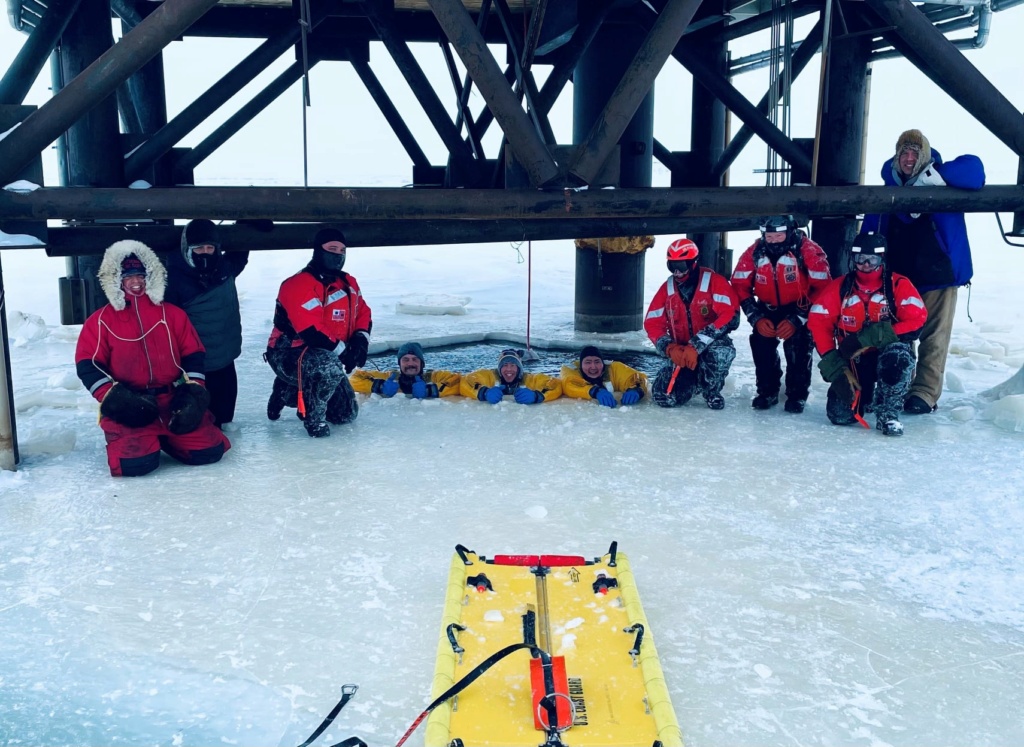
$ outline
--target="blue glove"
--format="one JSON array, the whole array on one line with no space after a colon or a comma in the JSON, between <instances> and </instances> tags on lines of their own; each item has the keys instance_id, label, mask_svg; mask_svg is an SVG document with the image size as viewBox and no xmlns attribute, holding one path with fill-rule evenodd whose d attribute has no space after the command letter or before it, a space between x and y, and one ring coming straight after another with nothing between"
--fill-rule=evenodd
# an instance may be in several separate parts
<instances>
[{"instance_id":1,"label":"blue glove","mask_svg":"<svg viewBox=\"0 0 1024 747\"><path fill-rule=\"evenodd\" d=\"M386 398L390 398L394 396L398 393L400 386L396 374L392 374L387 380L385 380L381 386L381 395Z\"/></svg>"},{"instance_id":2,"label":"blue glove","mask_svg":"<svg viewBox=\"0 0 1024 747\"><path fill-rule=\"evenodd\" d=\"M518 388L515 393L514 396L516 402L522 404L534 404L543 400L543 396L540 392L526 388Z\"/></svg>"},{"instance_id":3,"label":"blue glove","mask_svg":"<svg viewBox=\"0 0 1024 747\"><path fill-rule=\"evenodd\" d=\"M633 405L638 403L641 398L641 394L639 390L635 388L627 390L622 394L621 401L621 405Z\"/></svg>"},{"instance_id":4,"label":"blue glove","mask_svg":"<svg viewBox=\"0 0 1024 747\"><path fill-rule=\"evenodd\" d=\"M491 404L497 404L502 400L503 394L502 389L496 386L485 389L484 399Z\"/></svg>"},{"instance_id":5,"label":"blue glove","mask_svg":"<svg viewBox=\"0 0 1024 747\"><path fill-rule=\"evenodd\" d=\"M611 408L616 408L616 401L614 395L610 392L603 388L598 388L595 397L599 404Z\"/></svg>"},{"instance_id":6,"label":"blue glove","mask_svg":"<svg viewBox=\"0 0 1024 747\"><path fill-rule=\"evenodd\" d=\"M427 398L427 383L419 376L417 376L411 388L412 397L419 399L423 399Z\"/></svg>"}]
</instances>

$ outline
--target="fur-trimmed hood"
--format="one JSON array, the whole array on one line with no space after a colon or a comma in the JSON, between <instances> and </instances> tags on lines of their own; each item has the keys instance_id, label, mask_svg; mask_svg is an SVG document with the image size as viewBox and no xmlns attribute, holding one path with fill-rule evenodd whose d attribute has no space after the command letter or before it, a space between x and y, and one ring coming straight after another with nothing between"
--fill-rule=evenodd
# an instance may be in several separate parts
<instances>
[{"instance_id":1,"label":"fur-trimmed hood","mask_svg":"<svg viewBox=\"0 0 1024 747\"><path fill-rule=\"evenodd\" d=\"M166 286L166 271L158 256L146 245L136 240L123 240L115 243L106 249L97 276L103 290L111 305L118 311L123 310L127 305L124 293L121 287L122 275L121 265L123 260L133 254L142 262L146 270L146 294L154 304L162 304Z\"/></svg>"},{"instance_id":2,"label":"fur-trimmed hood","mask_svg":"<svg viewBox=\"0 0 1024 747\"><path fill-rule=\"evenodd\" d=\"M913 172L907 176L900 175L905 180L910 180L917 176L933 159L930 143L919 129L910 129L902 133L897 140L893 162L895 169L899 169L898 159L904 148L909 147L916 148L918 152L918 159Z\"/></svg>"}]
</instances>

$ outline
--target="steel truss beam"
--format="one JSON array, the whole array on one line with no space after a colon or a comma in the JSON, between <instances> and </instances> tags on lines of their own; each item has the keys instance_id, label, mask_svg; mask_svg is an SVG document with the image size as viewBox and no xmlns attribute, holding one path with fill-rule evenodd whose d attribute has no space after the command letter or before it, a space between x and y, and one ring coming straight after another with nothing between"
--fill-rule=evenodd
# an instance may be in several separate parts
<instances>
[{"instance_id":1,"label":"steel truss beam","mask_svg":"<svg viewBox=\"0 0 1024 747\"><path fill-rule=\"evenodd\" d=\"M363 6L374 29L388 51L446 147L453 159L467 162L473 160L471 148L462 138L459 129L455 127L445 108L395 25L393 12L389 13L380 0L368 0Z\"/></svg>"},{"instance_id":2,"label":"steel truss beam","mask_svg":"<svg viewBox=\"0 0 1024 747\"><path fill-rule=\"evenodd\" d=\"M50 5L19 51L0 82L0 104L21 105L30 90L79 5L81 0L69 0L62 2L58 0Z\"/></svg>"},{"instance_id":3,"label":"steel truss beam","mask_svg":"<svg viewBox=\"0 0 1024 747\"><path fill-rule=\"evenodd\" d=\"M24 194L0 190L0 220L117 220L126 221L191 218L360 223L364 221L441 220L492 220L503 221L573 219L584 221L596 219L639 220L672 216L696 218L783 214L852 216L861 213L922 212L1011 212L1024 209L1024 186L999 185L972 191L941 187L908 189L878 186L822 187L643 188L610 190L493 190L487 189L419 190L390 188L199 187L180 189L43 188Z\"/></svg>"},{"instance_id":4,"label":"steel truss beam","mask_svg":"<svg viewBox=\"0 0 1024 747\"><path fill-rule=\"evenodd\" d=\"M756 106L752 103L723 76L706 64L697 54L690 50L685 37L671 53L697 80L778 154L793 166L803 169L809 173L811 169L811 159L802 149L764 116ZM638 11L637 18L649 29L657 17L652 11L646 12Z\"/></svg>"},{"instance_id":5,"label":"steel truss beam","mask_svg":"<svg viewBox=\"0 0 1024 747\"><path fill-rule=\"evenodd\" d=\"M513 151L527 172L533 185L540 186L558 176L559 170L547 147L514 94L508 87L505 78L468 12L459 0L428 0L434 14L462 61L506 137Z\"/></svg>"},{"instance_id":6,"label":"steel truss beam","mask_svg":"<svg viewBox=\"0 0 1024 747\"><path fill-rule=\"evenodd\" d=\"M215 4L218 0L165 0L155 11L76 77L0 142L0 183L6 183L17 175L24 166L73 124L112 93L124 82L160 52L170 41L179 36L196 20Z\"/></svg>"},{"instance_id":7,"label":"steel truss beam","mask_svg":"<svg viewBox=\"0 0 1024 747\"><path fill-rule=\"evenodd\" d=\"M415 166L422 167L430 167L429 160L420 147L415 137L394 105L383 86L372 70L369 64L353 54L350 63L409 156Z\"/></svg>"},{"instance_id":8,"label":"steel truss beam","mask_svg":"<svg viewBox=\"0 0 1024 747\"><path fill-rule=\"evenodd\" d=\"M460 243L467 244L586 238L629 235L660 235L696 232L714 232L756 229L759 219L750 217L722 218L692 218L673 217L636 219L580 219L444 220L365 221L344 224L346 239L352 247L417 246ZM108 245L127 237L141 241L157 251L176 251L180 248L181 226L143 224L122 226L90 225L49 229L45 248L49 256L99 255ZM278 223L269 231L260 231L244 225L219 225L219 235L225 251L290 249L306 250L320 223Z\"/></svg>"},{"instance_id":9,"label":"steel truss beam","mask_svg":"<svg viewBox=\"0 0 1024 747\"><path fill-rule=\"evenodd\" d=\"M791 79L795 81L821 47L822 41L823 22L820 18L788 62ZM753 129L745 123L728 144L719 160L712 169L712 177L715 181L726 172L755 134ZM777 97L772 96L773 89L781 96L781 88L777 85L771 84L757 106L757 111L766 118L770 109L778 104Z\"/></svg>"},{"instance_id":10,"label":"steel truss beam","mask_svg":"<svg viewBox=\"0 0 1024 747\"><path fill-rule=\"evenodd\" d=\"M128 156L125 160L125 175L130 180L136 178L166 153L215 111L240 91L271 64L296 43L302 33L298 24L294 21L273 37L267 40L245 58Z\"/></svg>"},{"instance_id":11,"label":"steel truss beam","mask_svg":"<svg viewBox=\"0 0 1024 747\"><path fill-rule=\"evenodd\" d=\"M567 169L588 185L596 176L623 134L641 102L651 89L654 82L700 5L701 0L670 0L662 12L657 14L643 45L623 75L600 116L596 120L587 136L579 146Z\"/></svg>"},{"instance_id":12,"label":"steel truss beam","mask_svg":"<svg viewBox=\"0 0 1024 747\"><path fill-rule=\"evenodd\" d=\"M226 142L303 76L304 71L302 63L296 61L201 142L186 153L173 165L178 176L183 176L191 171ZM318 63L316 59L310 62L309 70Z\"/></svg>"},{"instance_id":13,"label":"steel truss beam","mask_svg":"<svg viewBox=\"0 0 1024 747\"><path fill-rule=\"evenodd\" d=\"M941 82L941 87L955 100L1019 156L1024 156L1024 117L966 58L929 20L920 10L907 0L867 0L867 4L885 23L895 27L893 33L913 48L915 54L910 60L930 77L937 75Z\"/></svg>"}]
</instances>

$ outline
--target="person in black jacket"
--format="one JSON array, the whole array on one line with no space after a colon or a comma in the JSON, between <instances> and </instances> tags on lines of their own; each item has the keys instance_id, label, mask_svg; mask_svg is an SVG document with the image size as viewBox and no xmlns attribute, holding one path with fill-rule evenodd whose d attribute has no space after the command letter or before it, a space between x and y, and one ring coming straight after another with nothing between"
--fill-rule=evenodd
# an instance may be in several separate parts
<instances>
[{"instance_id":1,"label":"person in black jacket","mask_svg":"<svg viewBox=\"0 0 1024 747\"><path fill-rule=\"evenodd\" d=\"M199 334L206 351L206 384L215 424L220 427L233 420L238 386L234 360L240 355L242 340L240 309L235 279L247 265L249 251L223 253L217 226L205 218L188 222L182 233L180 254L171 254L168 264L168 281L165 300L183 308Z\"/></svg>"}]
</instances>

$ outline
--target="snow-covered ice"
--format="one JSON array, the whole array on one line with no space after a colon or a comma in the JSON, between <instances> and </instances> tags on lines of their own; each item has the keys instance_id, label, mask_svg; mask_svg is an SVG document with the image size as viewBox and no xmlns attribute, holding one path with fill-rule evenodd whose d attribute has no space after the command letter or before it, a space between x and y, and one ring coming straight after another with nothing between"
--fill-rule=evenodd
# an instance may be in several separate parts
<instances>
[{"instance_id":1,"label":"snow-covered ice","mask_svg":"<svg viewBox=\"0 0 1024 747\"><path fill-rule=\"evenodd\" d=\"M72 378L76 327L58 327L56 280L65 264L34 249L2 252L21 463L18 472L0 472L0 743L39 745L295 745L303 740L337 701L342 683L359 682L360 692L317 744L357 734L375 747L394 743L428 702L448 565L456 542L484 553L604 553L613 538L629 556L687 745L1024 745L1024 540L1022 411L1024 347L1024 253L1003 243L991 214L968 218L977 269L971 295L961 292L942 407L932 415L906 418L902 439L827 424L818 376L804 415L752 411L753 370L743 324L722 413L695 404L674 412L643 403L616 411L568 399L532 407L465 402L365 399L358 420L323 441L310 440L290 411L273 424L263 414L272 374L262 359L278 283L306 262L305 252L259 252L240 279L245 340L232 451L216 466L187 469L168 460L149 478L116 481L107 475L95 404ZM526 340L527 252L533 250L531 342L571 351L593 342L610 351L650 349L642 335L575 335L572 331L574 252L570 241L533 244L352 249L347 262L374 310L374 350L410 339L437 341ZM871 184L901 130L920 126L944 156L978 152L994 185L1016 183L1018 158L908 64L887 61L874 68L866 179ZM353 73L342 68L344 96L322 96L309 112L310 184L396 186L408 179L408 162ZM294 88L196 170L200 184L301 184L303 163L299 130L300 95ZM179 111L255 46L253 40L187 40L165 50L167 71L191 70L184 82L168 75L169 115ZM1019 8L997 14L988 45L969 56L1021 110ZM658 82L656 133L669 150L688 149L688 76L668 67ZM763 184L764 149L756 142L731 170L731 184ZM444 150L414 103L408 116L432 163L444 163ZM661 236L647 260L646 301L664 278ZM550 117L560 142L571 142L565 96ZM438 295L472 299L462 315L438 314ZM194 146L230 113L224 110L181 143ZM425 314L396 313L409 296L426 297ZM733 81L756 101L764 82L745 75ZM794 120L794 135L813 135L814 111ZM9 60L22 37L6 29L0 57ZM253 95L291 62L283 59L253 84ZM312 71L314 86L342 67L326 62ZM561 636L561 646L580 645L586 625ZM0 236L2 247L36 244L35 238ZM396 164L397 177L366 183L390 168L364 155ZM731 233L728 244L738 255L752 237ZM794 94L819 83L814 74L795 82ZM45 74L28 101L46 101ZM450 83L441 64L438 91Z\"/></svg>"},{"instance_id":2,"label":"snow-covered ice","mask_svg":"<svg viewBox=\"0 0 1024 747\"><path fill-rule=\"evenodd\" d=\"M392 744L427 702L448 564L456 542L482 552L561 552L600 556L614 538L630 556L687 744L1010 744L1024 741L1017 705L1024 696L1024 528L1019 395L991 402L980 394L1013 376L1006 361L1024 351L1024 320L1011 302L1024 257L979 255L971 324L959 313L950 364L963 388L945 393L937 414L905 418L908 433L897 441L860 428L835 428L824 416L824 384L816 380L804 415L750 410L753 371L743 325L723 413L696 403L675 412L648 403L615 411L567 399L533 407L488 405L459 398L436 401L366 398L357 421L323 441L309 439L290 410L274 424L263 415L272 375L262 358L278 282L305 262L305 253L259 252L240 279L245 340L232 451L216 466L188 469L166 459L157 473L137 480L108 477L94 401L75 382L72 362L76 328L56 327L55 279L63 266L34 252L6 252L3 258L9 289L13 376L23 460L17 473L0 476L0 729L9 744L299 744L335 702L342 683L359 682L360 693L322 739L358 735L373 745ZM474 272L455 271L463 249L438 247L424 266L413 249L350 249L348 265L375 311L374 340L480 338L525 330L526 272L508 245L477 246ZM573 249L569 241L534 246L532 333L571 348L596 339L571 333ZM463 316L397 314L414 266L418 284L480 299ZM607 338L615 347L646 348L637 333ZM1008 354L966 369L983 345ZM659 262L648 262L647 298L663 279ZM585 625L559 638L564 650L578 644Z\"/></svg>"}]
</instances>

